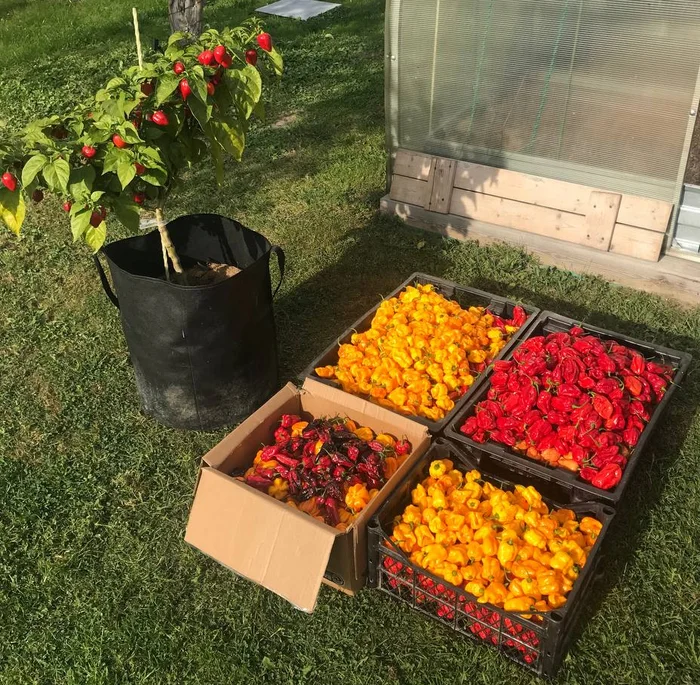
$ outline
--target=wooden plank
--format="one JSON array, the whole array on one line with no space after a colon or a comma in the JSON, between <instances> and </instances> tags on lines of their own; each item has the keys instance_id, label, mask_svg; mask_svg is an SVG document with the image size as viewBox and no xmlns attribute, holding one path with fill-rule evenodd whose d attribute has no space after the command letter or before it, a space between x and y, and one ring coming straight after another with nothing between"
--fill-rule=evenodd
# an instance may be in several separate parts
<instances>
[{"instance_id":1,"label":"wooden plank","mask_svg":"<svg viewBox=\"0 0 700 685\"><path fill-rule=\"evenodd\" d=\"M465 190L454 189L450 210L451 214L505 227L585 245L601 249L599 240L595 240L595 234L590 237L586 229L586 221L584 216L532 205Z\"/></svg>"},{"instance_id":2,"label":"wooden plank","mask_svg":"<svg viewBox=\"0 0 700 685\"><path fill-rule=\"evenodd\" d=\"M585 218L586 240L590 246L607 251L609 248L621 201L621 194L599 191L592 191L591 194L589 210Z\"/></svg>"},{"instance_id":3,"label":"wooden plank","mask_svg":"<svg viewBox=\"0 0 700 685\"><path fill-rule=\"evenodd\" d=\"M435 177L435 173L437 162L438 157L432 157L430 169L427 181L427 187L425 193L425 197L424 202L422 206L426 209L429 209L430 201L432 194L434 185Z\"/></svg>"},{"instance_id":4,"label":"wooden plank","mask_svg":"<svg viewBox=\"0 0 700 685\"><path fill-rule=\"evenodd\" d=\"M660 232L665 233L668 227L673 205L665 201L629 195L623 195L618 217L619 223Z\"/></svg>"},{"instance_id":5,"label":"wooden plank","mask_svg":"<svg viewBox=\"0 0 700 685\"><path fill-rule=\"evenodd\" d=\"M431 156L401 149L397 151L393 169L393 174L426 181L428 179L432 160Z\"/></svg>"},{"instance_id":6,"label":"wooden plank","mask_svg":"<svg viewBox=\"0 0 700 685\"><path fill-rule=\"evenodd\" d=\"M664 240L664 233L657 232L617 223L615 226L610 247L610 251L614 253L651 261L658 261Z\"/></svg>"},{"instance_id":7,"label":"wooden plank","mask_svg":"<svg viewBox=\"0 0 700 685\"><path fill-rule=\"evenodd\" d=\"M700 263L665 255L657 262L643 261L623 255L600 251L566 242L489 224L458 216L432 213L422 208L395 202L385 195L380 202L380 211L400 218L408 224L459 240L478 240L482 243L513 243L536 257L541 263L574 272L594 274L619 284L679 301L695 307L700 303Z\"/></svg>"},{"instance_id":8,"label":"wooden plank","mask_svg":"<svg viewBox=\"0 0 700 685\"><path fill-rule=\"evenodd\" d=\"M433 182L430 192L429 201L427 209L440 213L447 213L449 211L457 164L455 160L444 158L435 158L431 173L433 177Z\"/></svg>"},{"instance_id":9,"label":"wooden plank","mask_svg":"<svg viewBox=\"0 0 700 685\"><path fill-rule=\"evenodd\" d=\"M527 203L538 206L584 215L588 212L591 193L594 189L590 187L526 174L503 169L465 162L458 162L455 177L454 187Z\"/></svg>"},{"instance_id":10,"label":"wooden plank","mask_svg":"<svg viewBox=\"0 0 700 685\"><path fill-rule=\"evenodd\" d=\"M393 175L390 193L390 199L416 205L423 207L426 201L428 188L428 182L397 175Z\"/></svg>"}]
</instances>

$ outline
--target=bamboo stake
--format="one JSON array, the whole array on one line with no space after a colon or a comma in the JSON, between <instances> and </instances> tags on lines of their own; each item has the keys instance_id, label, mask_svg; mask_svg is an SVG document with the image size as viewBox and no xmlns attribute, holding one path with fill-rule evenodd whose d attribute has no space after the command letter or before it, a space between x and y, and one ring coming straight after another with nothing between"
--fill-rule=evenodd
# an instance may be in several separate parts
<instances>
[{"instance_id":1,"label":"bamboo stake","mask_svg":"<svg viewBox=\"0 0 700 685\"><path fill-rule=\"evenodd\" d=\"M137 9L133 6L132 11L134 28L138 62L139 68L143 68L143 62L142 51L138 19Z\"/></svg>"},{"instance_id":2,"label":"bamboo stake","mask_svg":"<svg viewBox=\"0 0 700 685\"><path fill-rule=\"evenodd\" d=\"M156 218L158 230L160 234L161 240L164 250L171 261L175 272L181 274L183 271L180 261L170 237L163 216L162 210L159 206L156 210ZM166 274L167 272L167 258L166 261Z\"/></svg>"}]
</instances>

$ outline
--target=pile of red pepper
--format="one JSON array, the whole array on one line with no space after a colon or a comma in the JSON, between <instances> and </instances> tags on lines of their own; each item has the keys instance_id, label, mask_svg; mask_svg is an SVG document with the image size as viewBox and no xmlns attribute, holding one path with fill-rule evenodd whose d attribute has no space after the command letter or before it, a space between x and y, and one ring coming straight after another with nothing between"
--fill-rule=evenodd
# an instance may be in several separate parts
<instances>
[{"instance_id":1,"label":"pile of red pepper","mask_svg":"<svg viewBox=\"0 0 700 685\"><path fill-rule=\"evenodd\" d=\"M274 435L275 443L260 449L253 465L242 478L247 484L290 504L299 504L298 509L325 521L329 525L343 528L357 512L346 506L346 495L353 486L361 485L371 492L379 490L412 450L412 444L406 439L396 440L385 434L375 436L369 428L358 428L354 422L343 418L320 418L307 422L296 415L287 414L282 416Z\"/></svg>"},{"instance_id":2,"label":"pile of red pepper","mask_svg":"<svg viewBox=\"0 0 700 685\"><path fill-rule=\"evenodd\" d=\"M579 477L597 487L606 490L613 488L620 480L630 454L649 420L654 407L660 402L671 382L674 372L671 367L648 361L637 351L614 341L604 341L575 326L568 331L532 337L521 344L512 355L512 360L495 362L487 398L476 405L474 414L465 421L460 430L476 442L496 441L537 460L578 473Z\"/></svg>"}]
</instances>

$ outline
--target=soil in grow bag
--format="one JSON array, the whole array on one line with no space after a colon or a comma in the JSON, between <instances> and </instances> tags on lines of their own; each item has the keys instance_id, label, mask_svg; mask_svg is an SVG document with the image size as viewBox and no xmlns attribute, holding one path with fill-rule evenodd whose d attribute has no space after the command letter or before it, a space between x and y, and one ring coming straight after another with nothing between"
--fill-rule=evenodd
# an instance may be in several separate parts
<instances>
[{"instance_id":1,"label":"soil in grow bag","mask_svg":"<svg viewBox=\"0 0 700 685\"><path fill-rule=\"evenodd\" d=\"M357 321L332 345L306 369L302 376L332 384L403 414L427 426L433 434L440 432L461 403L478 385L478 379L491 360L507 353L535 319L538 309L520 305L492 294L421 273L415 273L384 300ZM420 311L411 311L411 300L404 300L406 312L394 310L406 289L427 286L444 299L433 304L420 303ZM467 326L476 325L473 330L485 334L486 329L478 323L487 312L495 317L488 337L474 341L457 321L456 315L462 316ZM446 350L450 345L462 348L459 360ZM373 364L373 354L379 360L380 353L387 358L383 365ZM462 308L448 313L446 300ZM415 344L411 347L406 343L405 336L413 333ZM414 290L409 296L416 299L421 293ZM355 356L357 364L351 364L350 354ZM396 345L390 339L397 336Z\"/></svg>"},{"instance_id":2,"label":"soil in grow bag","mask_svg":"<svg viewBox=\"0 0 700 685\"><path fill-rule=\"evenodd\" d=\"M116 295L111 290L100 263L96 261L106 293L119 309L143 410L165 425L188 429L216 429L242 420L271 396L278 387L278 360L269 263L272 252L278 255L281 277L284 272L284 253L263 236L230 219L214 215L203 214L180 217L168 224L168 231L185 270L212 263L230 265L240 270L235 275L205 285L184 285L164 279L160 238L157 231L111 243L101 250L108 262Z\"/></svg>"},{"instance_id":3,"label":"soil in grow bag","mask_svg":"<svg viewBox=\"0 0 700 685\"><path fill-rule=\"evenodd\" d=\"M517 348L503 360L496 362L482 383L451 421L444 434L452 440L488 453L517 469L562 482L579 498L618 502L649 438L690 364L690 355L627 337L548 312L542 312Z\"/></svg>"},{"instance_id":4,"label":"soil in grow bag","mask_svg":"<svg viewBox=\"0 0 700 685\"><path fill-rule=\"evenodd\" d=\"M556 673L569 647L577 623L601 564L601 547L614 514L613 509L600 503L579 503L557 502L549 497L550 492L558 495L562 492L551 488L549 483L526 477L508 480L481 469L481 484L489 483L502 490L511 491L518 485L535 487L551 510L564 508L573 511L577 520L589 517L601 523L600 531L563 605L546 612L523 612L507 611L501 606L481 601L466 589L469 585L464 579L459 587L414 562L391 540L397 518L401 518L411 502L413 489L428 476L431 463L435 460L450 459L459 471L466 473L475 468L476 461L443 439L439 439L404 478L378 511L369 526L369 585L377 588L476 642L497 649L513 660L540 675L552 676Z\"/></svg>"}]
</instances>

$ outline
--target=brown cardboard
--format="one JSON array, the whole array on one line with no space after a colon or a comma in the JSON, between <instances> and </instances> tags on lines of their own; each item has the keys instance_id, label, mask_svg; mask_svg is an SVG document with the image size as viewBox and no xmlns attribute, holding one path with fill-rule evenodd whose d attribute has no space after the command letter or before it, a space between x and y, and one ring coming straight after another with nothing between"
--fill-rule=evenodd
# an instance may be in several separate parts
<instances>
[{"instance_id":1,"label":"brown cardboard","mask_svg":"<svg viewBox=\"0 0 700 685\"><path fill-rule=\"evenodd\" d=\"M325 572L332 583L349 592L359 590L364 584L366 569L366 525L377 509L411 466L425 451L430 443L427 428L416 422L312 379L307 378L301 391L289 383L205 455L185 536L186 541L237 573L279 594L301 609L312 612ZM279 418L284 413L309 414L313 416L346 416L374 430L408 438L414 447L413 452L349 528L341 532L250 487L229 475L232 471L249 468L260 445L271 442Z\"/></svg>"}]
</instances>

